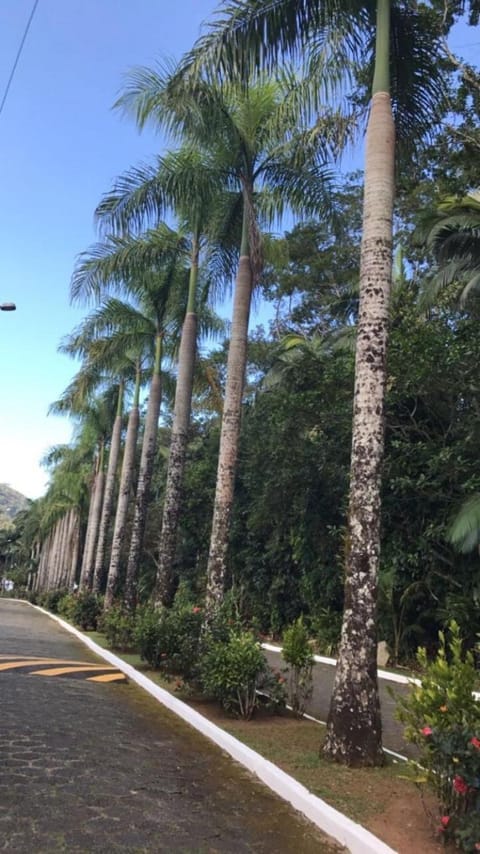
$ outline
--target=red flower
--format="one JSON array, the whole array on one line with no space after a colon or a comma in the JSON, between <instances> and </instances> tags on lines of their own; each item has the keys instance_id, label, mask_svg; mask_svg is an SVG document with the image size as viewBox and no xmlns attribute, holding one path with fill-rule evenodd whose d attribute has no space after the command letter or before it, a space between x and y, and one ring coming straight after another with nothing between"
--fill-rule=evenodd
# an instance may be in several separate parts
<instances>
[{"instance_id":1,"label":"red flower","mask_svg":"<svg viewBox=\"0 0 480 854\"><path fill-rule=\"evenodd\" d=\"M201 608L197 606L193 606L192 608L192 612L195 614L196 614L200 613L201 609Z\"/></svg>"},{"instance_id":2,"label":"red flower","mask_svg":"<svg viewBox=\"0 0 480 854\"><path fill-rule=\"evenodd\" d=\"M441 824L443 828L446 828L448 825L450 821L450 816L445 815L441 817Z\"/></svg>"},{"instance_id":3,"label":"red flower","mask_svg":"<svg viewBox=\"0 0 480 854\"><path fill-rule=\"evenodd\" d=\"M456 775L453 780L453 786L454 790L463 795L468 792L468 786L461 776Z\"/></svg>"},{"instance_id":4,"label":"red flower","mask_svg":"<svg viewBox=\"0 0 480 854\"><path fill-rule=\"evenodd\" d=\"M472 737L470 741L470 742L476 749L480 749L480 740L476 737Z\"/></svg>"},{"instance_id":5,"label":"red flower","mask_svg":"<svg viewBox=\"0 0 480 854\"><path fill-rule=\"evenodd\" d=\"M422 728L421 733L421 734L425 736L429 736L433 734L433 731L431 727L430 726L426 726Z\"/></svg>"}]
</instances>

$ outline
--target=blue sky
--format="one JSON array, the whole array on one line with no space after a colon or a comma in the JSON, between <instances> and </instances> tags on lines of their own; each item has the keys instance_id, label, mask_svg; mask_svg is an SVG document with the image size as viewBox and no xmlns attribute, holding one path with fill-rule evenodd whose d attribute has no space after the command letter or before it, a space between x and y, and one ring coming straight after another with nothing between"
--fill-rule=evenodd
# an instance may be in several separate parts
<instances>
[{"instance_id":1,"label":"blue sky","mask_svg":"<svg viewBox=\"0 0 480 854\"><path fill-rule=\"evenodd\" d=\"M69 283L75 257L94 240L93 211L100 197L118 173L161 148L161 141L151 133L138 134L134 126L110 109L129 66L152 63L158 56L180 56L194 41L216 4L213 0L177 0L176 4L161 0L40 0L4 111L0 116L0 246L0 302L11 300L17 302L17 313L0 313L0 480L33 498L43 492L46 476L37 463L47 448L70 438L71 427L66 419L45 416L50 402L59 397L75 370L71 361L55 352L59 341L85 314L69 306ZM33 0L2 0L0 7L0 88L3 92Z\"/></svg>"},{"instance_id":2,"label":"blue sky","mask_svg":"<svg viewBox=\"0 0 480 854\"><path fill-rule=\"evenodd\" d=\"M56 351L59 340L79 322L85 311L69 306L69 283L76 255L94 242L93 211L102 193L109 188L115 176L138 161L147 159L163 145L151 132L139 135L133 125L110 109L127 70L137 64L150 64L163 55L178 57L194 43L203 23L217 6L216 0L136 0L40 0L38 7L0 122L0 247L0 301L16 301L16 313L0 313L0 479L32 498L43 493L47 475L39 466L40 458L51 445L70 440L71 426L67 420L46 415L49 404L59 396L72 377L74 364ZM0 7L0 93L5 85L34 0L2 0ZM461 46L460 54L473 62L480 52L480 33L462 26L452 42Z\"/></svg>"}]
</instances>

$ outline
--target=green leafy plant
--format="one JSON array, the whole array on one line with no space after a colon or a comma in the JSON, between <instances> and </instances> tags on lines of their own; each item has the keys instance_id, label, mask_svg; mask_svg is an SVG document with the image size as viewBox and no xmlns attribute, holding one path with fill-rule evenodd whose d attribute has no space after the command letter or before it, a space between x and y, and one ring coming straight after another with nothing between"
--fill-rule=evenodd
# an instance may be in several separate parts
<instances>
[{"instance_id":1,"label":"green leafy plant","mask_svg":"<svg viewBox=\"0 0 480 854\"><path fill-rule=\"evenodd\" d=\"M68 594L63 596L58 604L58 612L64 616L85 631L92 630L96 630L98 622L102 614L103 606L103 597L92 593L88 591L82 591L74 594Z\"/></svg>"},{"instance_id":2,"label":"green leafy plant","mask_svg":"<svg viewBox=\"0 0 480 854\"><path fill-rule=\"evenodd\" d=\"M111 647L118 650L125 651L135 648L136 632L136 624L135 615L121 607L117 605L104 612L98 622L98 627L105 635Z\"/></svg>"},{"instance_id":3,"label":"green leafy plant","mask_svg":"<svg viewBox=\"0 0 480 854\"><path fill-rule=\"evenodd\" d=\"M419 747L419 759L409 763L416 783L431 787L438 799L441 813L439 831L448 839L454 839L461 851L470 852L480 849L480 707L473 694L477 677L472 651L464 654L458 624L453 621L450 625L448 642L443 632L439 632L439 649L435 658L429 662L424 648L418 651L417 659L423 674L420 685L413 687L409 695L397 699L397 716L405 725L405 738Z\"/></svg>"},{"instance_id":4,"label":"green leafy plant","mask_svg":"<svg viewBox=\"0 0 480 854\"><path fill-rule=\"evenodd\" d=\"M311 698L313 691L313 683L312 672L314 661L314 657L310 646L308 633L301 616L300 617L284 632L282 656L288 667L288 689L289 701L295 715L300 717L304 714L307 702Z\"/></svg>"},{"instance_id":5,"label":"green leafy plant","mask_svg":"<svg viewBox=\"0 0 480 854\"><path fill-rule=\"evenodd\" d=\"M147 607L138 612L135 631L135 638L142 658L155 669L162 669L166 672L182 676L186 679L194 678L198 662L202 612L200 607L180 599L175 601L172 609Z\"/></svg>"},{"instance_id":6,"label":"green leafy plant","mask_svg":"<svg viewBox=\"0 0 480 854\"><path fill-rule=\"evenodd\" d=\"M216 641L212 639L208 640L200 664L201 682L205 692L218 699L225 709L233 711L247 720L251 718L258 703L257 690L268 666L260 645L250 632L232 631L227 641Z\"/></svg>"},{"instance_id":7,"label":"green leafy plant","mask_svg":"<svg viewBox=\"0 0 480 854\"><path fill-rule=\"evenodd\" d=\"M68 595L68 591L63 588L57 588L59 589L50 590L42 594L39 598L39 603L40 605L53 613L60 613L59 607L62 600Z\"/></svg>"}]
</instances>

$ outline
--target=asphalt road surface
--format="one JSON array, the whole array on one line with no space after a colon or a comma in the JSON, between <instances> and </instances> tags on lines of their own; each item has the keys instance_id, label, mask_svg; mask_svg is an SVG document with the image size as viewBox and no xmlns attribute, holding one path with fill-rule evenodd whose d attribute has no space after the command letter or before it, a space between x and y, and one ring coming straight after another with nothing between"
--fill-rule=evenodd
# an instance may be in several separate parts
<instances>
[{"instance_id":1,"label":"asphalt road surface","mask_svg":"<svg viewBox=\"0 0 480 854\"><path fill-rule=\"evenodd\" d=\"M408 686L379 679L379 689L382 717L382 731L383 747L405 756L416 756L415 749L403 741L403 727L395 718L396 696L405 695L409 690ZM327 720L335 672L334 666L316 662L313 668L313 695L306 708L306 712L322 722ZM280 653L269 651L264 652L273 670L281 670L286 667Z\"/></svg>"},{"instance_id":2,"label":"asphalt road surface","mask_svg":"<svg viewBox=\"0 0 480 854\"><path fill-rule=\"evenodd\" d=\"M46 854L61 852L133 852L196 852L203 854L254 852L258 854L324 854L337 850L316 829L213 745L169 713L136 686L115 681L118 675L51 619L24 603L0 599L0 851Z\"/></svg>"}]
</instances>

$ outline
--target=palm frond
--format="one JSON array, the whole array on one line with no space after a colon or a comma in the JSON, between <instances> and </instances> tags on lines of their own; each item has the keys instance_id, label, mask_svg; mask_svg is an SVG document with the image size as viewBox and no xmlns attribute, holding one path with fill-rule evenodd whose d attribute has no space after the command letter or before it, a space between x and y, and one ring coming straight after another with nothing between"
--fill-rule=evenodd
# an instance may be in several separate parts
<instances>
[{"instance_id":1,"label":"palm frond","mask_svg":"<svg viewBox=\"0 0 480 854\"><path fill-rule=\"evenodd\" d=\"M455 547L460 552L465 554L472 551L480 545L480 495L474 495L465 502L452 522L447 531L447 538Z\"/></svg>"}]
</instances>

